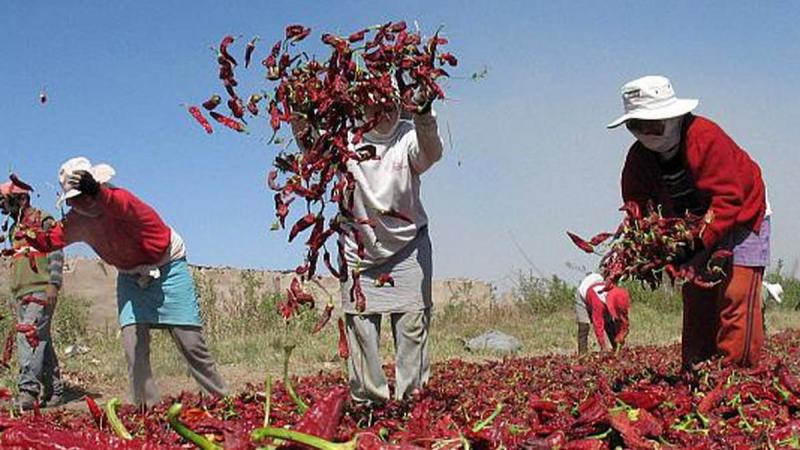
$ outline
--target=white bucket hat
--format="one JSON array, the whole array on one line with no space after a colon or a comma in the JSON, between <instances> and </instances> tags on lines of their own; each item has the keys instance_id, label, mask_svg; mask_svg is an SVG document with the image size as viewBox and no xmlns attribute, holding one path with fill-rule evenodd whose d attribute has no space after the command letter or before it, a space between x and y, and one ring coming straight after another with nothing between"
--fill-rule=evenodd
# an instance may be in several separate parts
<instances>
[{"instance_id":1,"label":"white bucket hat","mask_svg":"<svg viewBox=\"0 0 800 450\"><path fill-rule=\"evenodd\" d=\"M629 82L622 87L622 95L625 112L626 113L607 125L608 128L614 128L631 119L654 120L667 119L680 116L692 111L697 107L699 100L695 99L682 99L676 98L671 82L668 78L661 76L645 76Z\"/></svg>"},{"instance_id":2,"label":"white bucket hat","mask_svg":"<svg viewBox=\"0 0 800 450\"><path fill-rule=\"evenodd\" d=\"M767 291L772 299L777 303L782 303L782 298L780 297L784 294L783 287L779 283L775 283L763 282L763 286Z\"/></svg>"},{"instance_id":3,"label":"white bucket hat","mask_svg":"<svg viewBox=\"0 0 800 450\"><path fill-rule=\"evenodd\" d=\"M116 172L109 164L100 164L93 166L87 158L83 157L75 157L63 163L59 171L59 181L63 191L56 204L59 208L65 200L78 196L82 193L69 180L70 175L78 171L86 171L90 173L97 182L101 184L109 182Z\"/></svg>"}]
</instances>

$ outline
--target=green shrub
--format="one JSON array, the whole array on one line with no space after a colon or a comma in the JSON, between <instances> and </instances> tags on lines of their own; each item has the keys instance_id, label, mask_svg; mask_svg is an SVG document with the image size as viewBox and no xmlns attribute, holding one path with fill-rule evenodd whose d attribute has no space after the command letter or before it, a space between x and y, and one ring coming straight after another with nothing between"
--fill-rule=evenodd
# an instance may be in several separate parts
<instances>
[{"instance_id":1,"label":"green shrub","mask_svg":"<svg viewBox=\"0 0 800 450\"><path fill-rule=\"evenodd\" d=\"M552 313L560 309L572 307L577 289L555 275L550 278L537 277L531 272L527 273L519 271L511 292L519 306L536 315Z\"/></svg>"}]
</instances>

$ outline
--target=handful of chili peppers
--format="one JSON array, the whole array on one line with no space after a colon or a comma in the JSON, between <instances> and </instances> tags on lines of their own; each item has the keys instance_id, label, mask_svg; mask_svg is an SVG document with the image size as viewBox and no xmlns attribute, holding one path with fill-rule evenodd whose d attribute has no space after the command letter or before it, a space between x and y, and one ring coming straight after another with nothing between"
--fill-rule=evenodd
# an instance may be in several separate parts
<instances>
[{"instance_id":1,"label":"handful of chili peppers","mask_svg":"<svg viewBox=\"0 0 800 450\"><path fill-rule=\"evenodd\" d=\"M699 268L686 263L687 257L702 251L701 237L707 226L713 219L713 212L701 217L688 213L683 217L664 217L659 209L650 202L644 215L636 202L627 202L620 210L624 212L625 216L615 233L604 232L596 235L587 241L570 232L566 232L575 245L587 253L598 253L598 249L602 246L606 248L600 263L600 270L608 286L627 280L637 280L654 290L660 286L665 272L674 283L690 283L701 288L713 288L725 278L725 268L733 254L728 250L716 250L707 258L705 266Z\"/></svg>"},{"instance_id":2,"label":"handful of chili peppers","mask_svg":"<svg viewBox=\"0 0 800 450\"><path fill-rule=\"evenodd\" d=\"M271 144L283 145L267 178L268 185L274 192L276 219L272 229L283 229L293 205L300 205L303 214L290 225L289 242L307 232L305 259L294 271L305 281L315 276L320 257L332 275L345 283L351 275L355 283L350 298L361 312L367 305L360 284L359 267L348 267L343 245L339 244L333 251L338 257L334 262L325 243L335 235L350 235L358 245L358 258L365 258L364 232L373 222L366 217L356 217L352 210L356 180L347 165L377 159L374 146L362 144L363 137L399 106L410 113L425 113L432 101L446 98L440 82L449 76L444 67L458 65L456 57L440 50L447 42L438 31L424 39L420 32L409 30L405 22L389 22L358 30L346 37L323 33L320 40L331 51L327 58L319 59L297 49L297 45L311 34L311 29L300 25L291 25L286 28L284 37L269 47L261 63L271 87L248 96L240 96L235 71L239 64L229 51L237 39L226 35L220 44L217 58L220 79L228 96L227 102L217 93L201 104L216 121L236 131L247 131L246 121L265 116L272 133ZM244 50L244 67L248 67L253 56L258 53L258 37L248 42ZM282 139L280 133L290 124L306 124L288 139ZM380 213L400 218L408 216L402 211L387 210ZM223 104L228 105L232 118L215 111ZM200 109L195 107L192 114L208 132L207 123L196 116ZM284 143L296 139L296 151L290 151ZM295 308L283 308L282 313L288 318ZM368 108L379 112L368 115Z\"/></svg>"}]
</instances>

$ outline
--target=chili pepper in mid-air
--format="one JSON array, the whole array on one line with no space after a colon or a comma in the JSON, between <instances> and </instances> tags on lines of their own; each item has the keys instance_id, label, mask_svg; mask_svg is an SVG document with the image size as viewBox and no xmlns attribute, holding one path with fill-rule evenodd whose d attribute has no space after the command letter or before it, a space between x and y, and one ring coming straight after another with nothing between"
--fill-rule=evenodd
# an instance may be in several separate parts
<instances>
[{"instance_id":1,"label":"chili pepper in mid-air","mask_svg":"<svg viewBox=\"0 0 800 450\"><path fill-rule=\"evenodd\" d=\"M237 61L228 53L228 46L233 43L235 39L233 36L227 35L222 40L220 44L219 51L223 58L229 63L234 66L238 65Z\"/></svg>"},{"instance_id":2,"label":"chili pepper in mid-air","mask_svg":"<svg viewBox=\"0 0 800 450\"><path fill-rule=\"evenodd\" d=\"M582 250L588 253L594 253L594 246L588 242L576 235L568 231L567 234L574 244Z\"/></svg>"},{"instance_id":3,"label":"chili pepper in mid-air","mask_svg":"<svg viewBox=\"0 0 800 450\"><path fill-rule=\"evenodd\" d=\"M238 132L247 132L247 127L242 123L214 111L211 111L209 114L218 122L225 126Z\"/></svg>"},{"instance_id":4,"label":"chili pepper in mid-air","mask_svg":"<svg viewBox=\"0 0 800 450\"><path fill-rule=\"evenodd\" d=\"M188 109L189 112L199 124L203 127L205 131L209 134L213 133L213 129L198 107L194 106L190 106Z\"/></svg>"},{"instance_id":5,"label":"chili pepper in mid-air","mask_svg":"<svg viewBox=\"0 0 800 450\"><path fill-rule=\"evenodd\" d=\"M458 65L458 61L456 57L450 53L443 53L439 55L439 57L440 61L444 63L445 62L451 66L456 66Z\"/></svg>"},{"instance_id":6,"label":"chili pepper in mid-air","mask_svg":"<svg viewBox=\"0 0 800 450\"><path fill-rule=\"evenodd\" d=\"M47 103L48 99L48 97L46 92L43 88L40 92L39 96L39 100L40 104L44 104Z\"/></svg>"},{"instance_id":7,"label":"chili pepper in mid-air","mask_svg":"<svg viewBox=\"0 0 800 450\"><path fill-rule=\"evenodd\" d=\"M259 115L258 103L262 98L262 96L258 94L252 94L249 98L246 107L249 112L254 115Z\"/></svg>"},{"instance_id":8,"label":"chili pepper in mid-air","mask_svg":"<svg viewBox=\"0 0 800 450\"><path fill-rule=\"evenodd\" d=\"M288 242L292 242L297 235L301 232L310 227L316 222L316 215L309 213L300 219L295 223L290 231Z\"/></svg>"},{"instance_id":9,"label":"chili pepper in mid-air","mask_svg":"<svg viewBox=\"0 0 800 450\"><path fill-rule=\"evenodd\" d=\"M288 25L285 30L285 34L286 40L290 41L294 43L298 42L304 39L310 34L311 30L310 28L307 28L302 25Z\"/></svg>"},{"instance_id":10,"label":"chili pepper in mid-air","mask_svg":"<svg viewBox=\"0 0 800 450\"><path fill-rule=\"evenodd\" d=\"M15 185L20 188L24 190L30 191L34 191L33 187L27 183L23 182L16 174L12 173L9 176L10 181Z\"/></svg>"},{"instance_id":11,"label":"chili pepper in mid-air","mask_svg":"<svg viewBox=\"0 0 800 450\"><path fill-rule=\"evenodd\" d=\"M347 336L345 328L345 324L344 320L340 317L337 322L338 332L338 354L341 359L347 359L349 356L349 348L347 340Z\"/></svg>"},{"instance_id":12,"label":"chili pepper in mid-air","mask_svg":"<svg viewBox=\"0 0 800 450\"><path fill-rule=\"evenodd\" d=\"M237 97L232 97L226 102L234 117L241 120L244 116L244 112L245 110L241 99Z\"/></svg>"},{"instance_id":13,"label":"chili pepper in mid-air","mask_svg":"<svg viewBox=\"0 0 800 450\"><path fill-rule=\"evenodd\" d=\"M245 52L245 68L248 68L250 64L252 55L255 49L256 43L259 39L258 37L255 37L249 41L246 47Z\"/></svg>"},{"instance_id":14,"label":"chili pepper in mid-air","mask_svg":"<svg viewBox=\"0 0 800 450\"><path fill-rule=\"evenodd\" d=\"M327 303L325 308L319 319L312 330L312 334L319 332L329 321L331 317L334 307L333 303Z\"/></svg>"},{"instance_id":15,"label":"chili pepper in mid-air","mask_svg":"<svg viewBox=\"0 0 800 450\"><path fill-rule=\"evenodd\" d=\"M217 94L213 94L209 99L202 103L203 108L204 108L209 111L213 110L220 104L222 99L220 95Z\"/></svg>"}]
</instances>

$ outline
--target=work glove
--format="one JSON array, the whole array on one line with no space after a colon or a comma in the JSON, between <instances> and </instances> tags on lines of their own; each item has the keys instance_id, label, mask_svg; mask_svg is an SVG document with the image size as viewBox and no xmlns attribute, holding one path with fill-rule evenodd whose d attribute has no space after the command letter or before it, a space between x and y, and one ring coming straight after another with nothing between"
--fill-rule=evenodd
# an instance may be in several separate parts
<instances>
[{"instance_id":1,"label":"work glove","mask_svg":"<svg viewBox=\"0 0 800 450\"><path fill-rule=\"evenodd\" d=\"M69 176L70 183L78 190L82 193L90 196L94 196L100 191L100 185L88 171L83 170L75 172Z\"/></svg>"},{"instance_id":2,"label":"work glove","mask_svg":"<svg viewBox=\"0 0 800 450\"><path fill-rule=\"evenodd\" d=\"M422 115L430 113L435 96L430 90L421 86L416 88L412 98L412 101L417 105L417 109L416 114Z\"/></svg>"}]
</instances>

